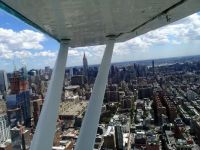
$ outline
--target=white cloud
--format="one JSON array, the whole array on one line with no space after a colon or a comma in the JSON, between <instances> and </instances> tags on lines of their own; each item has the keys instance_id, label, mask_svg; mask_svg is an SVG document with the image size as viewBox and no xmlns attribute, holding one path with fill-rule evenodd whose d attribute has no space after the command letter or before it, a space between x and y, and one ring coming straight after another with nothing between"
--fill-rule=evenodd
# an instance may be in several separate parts
<instances>
[{"instance_id":1,"label":"white cloud","mask_svg":"<svg viewBox=\"0 0 200 150\"><path fill-rule=\"evenodd\" d=\"M25 50L17 51L13 51L9 50L6 46L0 43L0 58L7 59L11 59L18 58L22 59L27 58L42 57L56 57L56 52L46 51L39 52L33 53L29 51Z\"/></svg>"},{"instance_id":2,"label":"white cloud","mask_svg":"<svg viewBox=\"0 0 200 150\"><path fill-rule=\"evenodd\" d=\"M43 49L43 45L40 43L45 40L45 38L44 34L30 30L22 30L18 32L13 31L12 29L8 29L0 28L0 43L4 44L5 45L11 50L13 51L17 51L27 49L25 50L32 49Z\"/></svg>"},{"instance_id":3,"label":"white cloud","mask_svg":"<svg viewBox=\"0 0 200 150\"><path fill-rule=\"evenodd\" d=\"M20 58L21 59L28 58L32 57L32 53L29 51L24 50L22 51L16 51L13 53L14 57Z\"/></svg>"},{"instance_id":4,"label":"white cloud","mask_svg":"<svg viewBox=\"0 0 200 150\"><path fill-rule=\"evenodd\" d=\"M74 49L69 49L68 54L70 56L79 56L80 54L81 53Z\"/></svg>"},{"instance_id":5,"label":"white cloud","mask_svg":"<svg viewBox=\"0 0 200 150\"><path fill-rule=\"evenodd\" d=\"M38 52L34 54L34 56L38 56L47 57L56 57L57 52L56 54L56 52L48 51L41 51L43 52Z\"/></svg>"},{"instance_id":6,"label":"white cloud","mask_svg":"<svg viewBox=\"0 0 200 150\"><path fill-rule=\"evenodd\" d=\"M44 34L30 30L22 30L18 32L13 31L12 29L8 29L0 28L0 58L5 59L12 59L17 58L21 59L28 58L33 58L38 56L41 57L54 57L56 56L56 52L53 52L49 50L44 52L42 43L45 39L45 38ZM38 50L35 52L33 52L33 50ZM39 52L37 51L40 50Z\"/></svg>"},{"instance_id":7,"label":"white cloud","mask_svg":"<svg viewBox=\"0 0 200 150\"><path fill-rule=\"evenodd\" d=\"M28 51L25 50L21 51L14 51L14 52L10 50L9 50L7 46L0 43L0 58L6 59L21 58L27 58L32 56L32 53Z\"/></svg>"},{"instance_id":8,"label":"white cloud","mask_svg":"<svg viewBox=\"0 0 200 150\"><path fill-rule=\"evenodd\" d=\"M1 43L0 44L0 58L11 59L13 56L13 54L11 50L10 49L9 50L7 46Z\"/></svg>"},{"instance_id":9,"label":"white cloud","mask_svg":"<svg viewBox=\"0 0 200 150\"><path fill-rule=\"evenodd\" d=\"M105 48L105 45L98 45L100 46L95 46L83 47L73 48L75 49L72 49L76 51L76 55L79 56L83 57L84 51L87 57L102 57L103 52Z\"/></svg>"}]
</instances>

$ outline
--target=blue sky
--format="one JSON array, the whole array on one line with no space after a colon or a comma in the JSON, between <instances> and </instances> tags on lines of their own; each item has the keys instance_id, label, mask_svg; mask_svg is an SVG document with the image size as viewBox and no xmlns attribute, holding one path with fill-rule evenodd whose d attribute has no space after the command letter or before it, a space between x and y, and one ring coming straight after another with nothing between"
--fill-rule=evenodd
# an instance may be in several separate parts
<instances>
[{"instance_id":1,"label":"blue sky","mask_svg":"<svg viewBox=\"0 0 200 150\"><path fill-rule=\"evenodd\" d=\"M112 62L116 62L138 60L172 57L178 56L199 55L200 53L199 46L200 48L200 13L197 13L178 21L172 24L150 32L130 40L123 43L115 44L114 53L112 58ZM49 66L53 67L57 54L59 47L59 43L56 41L15 17L0 9L0 68L9 72L13 70L14 66L18 68L23 67L21 66L26 65L28 69L37 68L44 68L44 66ZM69 56L67 62L67 66L71 66L82 65L82 61L83 53L85 52L88 59L88 64L96 64L100 63L103 53L105 46L101 46L83 47L78 48L74 48L69 50Z\"/></svg>"}]
</instances>

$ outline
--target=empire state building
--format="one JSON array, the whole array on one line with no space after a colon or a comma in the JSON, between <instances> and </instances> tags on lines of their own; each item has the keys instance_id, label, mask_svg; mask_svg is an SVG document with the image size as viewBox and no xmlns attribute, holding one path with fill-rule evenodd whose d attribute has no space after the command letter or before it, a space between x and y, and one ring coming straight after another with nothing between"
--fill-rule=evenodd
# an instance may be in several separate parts
<instances>
[{"instance_id":1,"label":"empire state building","mask_svg":"<svg viewBox=\"0 0 200 150\"><path fill-rule=\"evenodd\" d=\"M85 54L84 52L83 61L83 74L86 78L88 81L88 64L87 59L85 55Z\"/></svg>"}]
</instances>

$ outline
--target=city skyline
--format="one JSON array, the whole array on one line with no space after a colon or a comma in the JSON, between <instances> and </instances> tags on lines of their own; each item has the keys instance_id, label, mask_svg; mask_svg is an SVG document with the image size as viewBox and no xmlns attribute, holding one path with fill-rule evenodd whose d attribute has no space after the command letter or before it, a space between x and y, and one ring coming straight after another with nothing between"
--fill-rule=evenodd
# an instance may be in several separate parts
<instances>
[{"instance_id":1,"label":"city skyline","mask_svg":"<svg viewBox=\"0 0 200 150\"><path fill-rule=\"evenodd\" d=\"M147 33L123 43L116 44L114 49L114 53L112 58L112 62L117 62L130 61L162 58L195 55L199 55L200 53L199 49L200 23L200 13L196 13L172 24ZM0 68L9 72L13 70L15 65L18 69L25 64L29 70L33 68L37 69L42 68L47 65L53 67L57 53L59 48L59 44L53 39L42 33L18 19L2 10L0 10L0 59L1 66ZM88 65L99 64L105 47L101 45L102 46L97 46L74 48L70 48L69 52L69 56L67 60L67 67L74 66L82 66L82 61L83 53L85 52L88 59Z\"/></svg>"},{"instance_id":2,"label":"city skyline","mask_svg":"<svg viewBox=\"0 0 200 150\"><path fill-rule=\"evenodd\" d=\"M171 146L173 149L186 148L193 150L199 149L199 134L200 128L199 119L200 106L199 93L200 79L199 75L200 66L199 55L198 58L193 57L177 58L179 63L168 65L158 65L154 67L154 61L151 62L153 66L147 67L146 65L134 64L127 66L112 66L110 74L108 78L109 82L105 91L101 115L94 147L99 149L104 148L116 149L146 147L147 150L159 150ZM27 75L25 70L15 71L9 75L9 81L10 83L9 90L1 89L0 90L8 94L5 98L0 93L0 108L3 108L0 115L0 119L3 136L0 140L2 147L17 149L23 146L28 148L32 139L31 135L35 132L35 128L38 123L40 113L43 106L44 98L52 71L49 67L45 67L44 71L30 70ZM84 73L82 69L78 68L73 68L73 75L69 78L65 78L64 90L61 99L59 110L59 119L52 149L73 149L73 146L77 144L77 139L86 109L88 104L91 91L97 72L96 67L91 67L88 80L84 80ZM0 80L5 82L4 77ZM173 141L173 145L169 144ZM23 128L23 133L20 132ZM64 138L66 143L63 143ZM21 111L25 113L20 114Z\"/></svg>"}]
</instances>

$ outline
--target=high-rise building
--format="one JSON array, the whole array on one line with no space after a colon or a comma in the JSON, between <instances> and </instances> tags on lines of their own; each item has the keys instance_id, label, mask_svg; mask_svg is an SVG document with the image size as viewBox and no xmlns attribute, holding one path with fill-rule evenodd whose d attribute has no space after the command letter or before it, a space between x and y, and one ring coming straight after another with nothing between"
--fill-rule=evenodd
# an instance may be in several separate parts
<instances>
[{"instance_id":1,"label":"high-rise building","mask_svg":"<svg viewBox=\"0 0 200 150\"><path fill-rule=\"evenodd\" d=\"M35 99L37 100L32 100L31 102L31 106L32 110L31 108L31 113L33 116L34 126L36 126L38 121L39 117L43 104L43 99Z\"/></svg>"},{"instance_id":2,"label":"high-rise building","mask_svg":"<svg viewBox=\"0 0 200 150\"><path fill-rule=\"evenodd\" d=\"M5 142L10 139L10 129L7 118L7 116L4 112L4 114L0 114L0 136L1 134L0 139L0 144L4 143Z\"/></svg>"},{"instance_id":3,"label":"high-rise building","mask_svg":"<svg viewBox=\"0 0 200 150\"><path fill-rule=\"evenodd\" d=\"M8 116L11 127L12 127L16 126L18 122L20 123L24 122L24 124L26 127L30 127L31 123L31 119L30 102L30 94L29 90L25 91L24 91L17 94L7 95L6 99L7 99Z\"/></svg>"},{"instance_id":4,"label":"high-rise building","mask_svg":"<svg viewBox=\"0 0 200 150\"><path fill-rule=\"evenodd\" d=\"M84 52L83 61L83 74L86 78L88 81L88 64L87 59L85 55L85 54Z\"/></svg>"},{"instance_id":5,"label":"high-rise building","mask_svg":"<svg viewBox=\"0 0 200 150\"><path fill-rule=\"evenodd\" d=\"M12 94L16 94L20 92L28 90L28 81L26 75L22 74L22 75L18 72L14 72L12 77L10 79L10 84L11 92Z\"/></svg>"},{"instance_id":6,"label":"high-rise building","mask_svg":"<svg viewBox=\"0 0 200 150\"><path fill-rule=\"evenodd\" d=\"M5 71L1 70L0 71L0 91L3 92L7 91L8 89L8 84L7 75Z\"/></svg>"},{"instance_id":7,"label":"high-rise building","mask_svg":"<svg viewBox=\"0 0 200 150\"><path fill-rule=\"evenodd\" d=\"M115 134L115 127L113 126L108 126L107 130L104 135L103 138L104 136L103 148L108 149L116 149L116 145Z\"/></svg>"},{"instance_id":8,"label":"high-rise building","mask_svg":"<svg viewBox=\"0 0 200 150\"><path fill-rule=\"evenodd\" d=\"M155 75L155 71L154 64L154 60L152 60L152 67L153 75Z\"/></svg>"},{"instance_id":9,"label":"high-rise building","mask_svg":"<svg viewBox=\"0 0 200 150\"><path fill-rule=\"evenodd\" d=\"M6 110L6 106L5 101L1 100L0 101L0 150L2 146L3 148L3 144L5 148L6 147L6 143L9 143L10 141L10 128L7 117Z\"/></svg>"},{"instance_id":10,"label":"high-rise building","mask_svg":"<svg viewBox=\"0 0 200 150\"><path fill-rule=\"evenodd\" d=\"M51 71L50 66L45 66L45 73L50 73Z\"/></svg>"},{"instance_id":11,"label":"high-rise building","mask_svg":"<svg viewBox=\"0 0 200 150\"><path fill-rule=\"evenodd\" d=\"M123 137L122 130L121 126L115 126L115 132L116 144L116 148L119 150L123 150Z\"/></svg>"},{"instance_id":12,"label":"high-rise building","mask_svg":"<svg viewBox=\"0 0 200 150\"><path fill-rule=\"evenodd\" d=\"M11 134L12 144L13 150L21 150L21 149L25 150L29 149L29 148L31 141L31 137L30 130L25 129L23 126L19 126L21 127L15 127L11 129Z\"/></svg>"},{"instance_id":13,"label":"high-rise building","mask_svg":"<svg viewBox=\"0 0 200 150\"><path fill-rule=\"evenodd\" d=\"M138 98L140 99L147 98L151 98L153 95L153 88L150 86L142 86L144 87L140 87L138 90Z\"/></svg>"},{"instance_id":14,"label":"high-rise building","mask_svg":"<svg viewBox=\"0 0 200 150\"><path fill-rule=\"evenodd\" d=\"M76 76L72 76L71 79L71 85L80 85L81 86L85 84L86 82L86 80L85 76L81 75L74 75Z\"/></svg>"},{"instance_id":15,"label":"high-rise building","mask_svg":"<svg viewBox=\"0 0 200 150\"><path fill-rule=\"evenodd\" d=\"M30 103L30 93L28 85L27 74L26 70L25 68L21 70L21 73L15 71L13 75L10 79L10 81L11 93L6 96L8 112L8 116L11 127L12 127L16 126L18 122L21 123L22 123L23 120L25 126L28 127L29 127L31 122Z\"/></svg>"}]
</instances>

